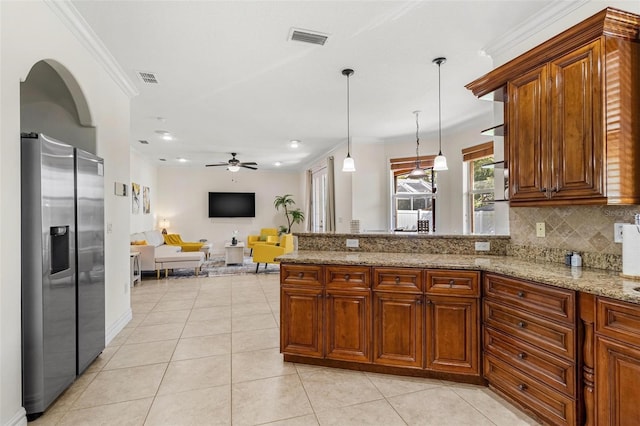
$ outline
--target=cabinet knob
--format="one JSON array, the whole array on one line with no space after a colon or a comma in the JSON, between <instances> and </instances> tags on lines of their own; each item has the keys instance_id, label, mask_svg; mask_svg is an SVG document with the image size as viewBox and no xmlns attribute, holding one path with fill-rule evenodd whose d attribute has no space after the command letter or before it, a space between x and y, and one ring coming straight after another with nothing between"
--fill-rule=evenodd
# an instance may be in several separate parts
<instances>
[{"instance_id":1,"label":"cabinet knob","mask_svg":"<svg viewBox=\"0 0 640 426\"><path fill-rule=\"evenodd\" d=\"M417 299L416 302L417 305L422 305L422 301L421 299ZM430 302L428 299L424 302L427 304L431 303Z\"/></svg>"},{"instance_id":2,"label":"cabinet knob","mask_svg":"<svg viewBox=\"0 0 640 426\"><path fill-rule=\"evenodd\" d=\"M521 322L518 322L517 326L520 328L524 328L528 325L523 321L519 321Z\"/></svg>"},{"instance_id":3,"label":"cabinet knob","mask_svg":"<svg viewBox=\"0 0 640 426\"><path fill-rule=\"evenodd\" d=\"M541 187L540 192L546 193L544 192L547 192L547 188L542 188Z\"/></svg>"},{"instance_id":4,"label":"cabinet knob","mask_svg":"<svg viewBox=\"0 0 640 426\"><path fill-rule=\"evenodd\" d=\"M400 283L400 278L401 277L397 276L395 278L395 283L398 284Z\"/></svg>"},{"instance_id":5,"label":"cabinet knob","mask_svg":"<svg viewBox=\"0 0 640 426\"><path fill-rule=\"evenodd\" d=\"M524 298L525 294L526 293L522 291L518 291L517 296L520 298Z\"/></svg>"},{"instance_id":6,"label":"cabinet knob","mask_svg":"<svg viewBox=\"0 0 640 426\"><path fill-rule=\"evenodd\" d=\"M525 384L519 384L518 387L519 390L524 391L527 389L527 385Z\"/></svg>"},{"instance_id":7,"label":"cabinet knob","mask_svg":"<svg viewBox=\"0 0 640 426\"><path fill-rule=\"evenodd\" d=\"M524 359L527 357L526 353L522 352L517 355L519 357L517 358Z\"/></svg>"},{"instance_id":8,"label":"cabinet knob","mask_svg":"<svg viewBox=\"0 0 640 426\"><path fill-rule=\"evenodd\" d=\"M304 274L303 272L299 272L298 274L298 278L303 278Z\"/></svg>"},{"instance_id":9,"label":"cabinet knob","mask_svg":"<svg viewBox=\"0 0 640 426\"><path fill-rule=\"evenodd\" d=\"M349 274L345 274L344 277L345 281L349 281L350 280L350 276Z\"/></svg>"},{"instance_id":10,"label":"cabinet knob","mask_svg":"<svg viewBox=\"0 0 640 426\"><path fill-rule=\"evenodd\" d=\"M454 286L455 282L454 278L453 280L452 278L449 282L449 287L452 288Z\"/></svg>"}]
</instances>

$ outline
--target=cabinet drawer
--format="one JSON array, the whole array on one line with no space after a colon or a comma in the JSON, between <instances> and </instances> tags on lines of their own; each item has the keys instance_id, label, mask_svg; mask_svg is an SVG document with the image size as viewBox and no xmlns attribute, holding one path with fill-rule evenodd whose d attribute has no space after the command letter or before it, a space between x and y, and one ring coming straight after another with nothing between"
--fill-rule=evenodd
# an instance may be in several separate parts
<instances>
[{"instance_id":1,"label":"cabinet drawer","mask_svg":"<svg viewBox=\"0 0 640 426\"><path fill-rule=\"evenodd\" d=\"M326 266L325 268L326 288L371 288L371 271L369 267L334 266Z\"/></svg>"},{"instance_id":2,"label":"cabinet drawer","mask_svg":"<svg viewBox=\"0 0 640 426\"><path fill-rule=\"evenodd\" d=\"M575 324L575 291L550 287L542 284L532 283L491 274L487 274L484 278L484 295L529 311L530 312L553 320L567 322L565 323Z\"/></svg>"},{"instance_id":3,"label":"cabinet drawer","mask_svg":"<svg viewBox=\"0 0 640 426\"><path fill-rule=\"evenodd\" d=\"M415 268L374 268L374 290L383 290L397 292L403 292L422 293L422 270Z\"/></svg>"},{"instance_id":4,"label":"cabinet drawer","mask_svg":"<svg viewBox=\"0 0 640 426\"><path fill-rule=\"evenodd\" d=\"M430 294L454 295L471 296L479 296L479 272L473 271L439 270L428 270L426 273L425 288L425 293Z\"/></svg>"},{"instance_id":5,"label":"cabinet drawer","mask_svg":"<svg viewBox=\"0 0 640 426\"><path fill-rule=\"evenodd\" d=\"M485 353L489 353L512 366L516 367L528 375L549 386L570 396L575 396L575 385L576 367L574 363L551 355L533 346L488 327L484 327L484 347Z\"/></svg>"},{"instance_id":6,"label":"cabinet drawer","mask_svg":"<svg viewBox=\"0 0 640 426\"><path fill-rule=\"evenodd\" d=\"M322 286L323 284L322 266L318 265L294 264L281 264L280 280L281 284L318 286Z\"/></svg>"},{"instance_id":7,"label":"cabinet drawer","mask_svg":"<svg viewBox=\"0 0 640 426\"><path fill-rule=\"evenodd\" d=\"M573 362L575 361L575 334L573 328L544 319L509 306L485 299L483 314L484 324L521 339L533 345L565 358Z\"/></svg>"},{"instance_id":8,"label":"cabinet drawer","mask_svg":"<svg viewBox=\"0 0 640 426\"><path fill-rule=\"evenodd\" d=\"M576 425L576 404L575 400L563 394L545 386L528 377L516 369L489 354L484 355L484 366L485 376L492 386L514 400L531 410L551 424L566 425Z\"/></svg>"},{"instance_id":9,"label":"cabinet drawer","mask_svg":"<svg viewBox=\"0 0 640 426\"><path fill-rule=\"evenodd\" d=\"M626 342L640 346L640 305L631 304L620 301L616 301L603 298L597 298L597 311L596 332L600 334L619 339Z\"/></svg>"}]
</instances>

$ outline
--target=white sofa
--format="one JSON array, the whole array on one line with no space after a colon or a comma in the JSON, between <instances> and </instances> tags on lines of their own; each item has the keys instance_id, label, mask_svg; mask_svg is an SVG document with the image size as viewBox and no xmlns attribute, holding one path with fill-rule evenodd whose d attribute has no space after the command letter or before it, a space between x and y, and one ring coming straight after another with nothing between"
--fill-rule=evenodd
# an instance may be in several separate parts
<instances>
[{"instance_id":1,"label":"white sofa","mask_svg":"<svg viewBox=\"0 0 640 426\"><path fill-rule=\"evenodd\" d=\"M139 252L140 269L143 271L155 271L158 279L160 276L160 271L165 270L165 277L170 269L179 268L194 268L197 276L205 259L205 251L189 252L182 252L179 246L168 245L164 243L164 238L160 231L154 230L139 233L131 234L130 238L131 242L146 240L146 245L131 245L131 250Z\"/></svg>"}]
</instances>

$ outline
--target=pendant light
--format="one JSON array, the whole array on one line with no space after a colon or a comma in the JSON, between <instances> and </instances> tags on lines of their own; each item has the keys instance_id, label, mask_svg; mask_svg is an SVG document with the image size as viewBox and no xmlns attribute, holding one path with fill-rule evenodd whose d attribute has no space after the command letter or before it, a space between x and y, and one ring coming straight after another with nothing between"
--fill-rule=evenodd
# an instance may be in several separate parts
<instances>
[{"instance_id":1,"label":"pendant light","mask_svg":"<svg viewBox=\"0 0 640 426\"><path fill-rule=\"evenodd\" d=\"M355 72L351 69L343 69L341 74L347 77L347 132L348 152L346 158L344 159L342 171L345 172L355 172L355 166L353 158L350 155L350 119L349 110L350 106L349 101L349 77Z\"/></svg>"},{"instance_id":2,"label":"pendant light","mask_svg":"<svg viewBox=\"0 0 640 426\"><path fill-rule=\"evenodd\" d=\"M432 62L438 65L438 96L439 102L438 106L439 118L439 151L438 155L434 159L433 170L438 171L443 171L448 170L446 157L442 154L441 143L441 126L442 128L441 119L441 81L440 72L441 64L446 63L446 58L442 57L437 57Z\"/></svg>"},{"instance_id":3,"label":"pendant light","mask_svg":"<svg viewBox=\"0 0 640 426\"><path fill-rule=\"evenodd\" d=\"M414 111L415 116L416 120L416 164L415 169L410 172L409 177L424 177L427 173L425 169L421 168L419 152L419 122L418 120L420 111Z\"/></svg>"}]
</instances>

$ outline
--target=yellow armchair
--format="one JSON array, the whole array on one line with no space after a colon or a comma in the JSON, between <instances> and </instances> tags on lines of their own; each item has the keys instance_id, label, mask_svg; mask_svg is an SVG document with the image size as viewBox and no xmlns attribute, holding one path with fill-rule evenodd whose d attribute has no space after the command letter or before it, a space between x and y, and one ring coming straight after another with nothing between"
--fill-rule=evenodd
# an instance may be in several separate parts
<instances>
[{"instance_id":1,"label":"yellow armchair","mask_svg":"<svg viewBox=\"0 0 640 426\"><path fill-rule=\"evenodd\" d=\"M265 270L268 263L279 263L275 258L286 253L292 252L294 248L293 234L282 234L279 245L260 244L254 245L253 256L253 260L256 264L256 273L258 273L260 263L265 263Z\"/></svg>"},{"instance_id":2,"label":"yellow armchair","mask_svg":"<svg viewBox=\"0 0 640 426\"><path fill-rule=\"evenodd\" d=\"M262 228L260 234L261 235L249 235L247 238L247 247L251 249L250 255L253 253L253 249L256 244L269 244L274 245L278 243L278 228Z\"/></svg>"}]
</instances>

